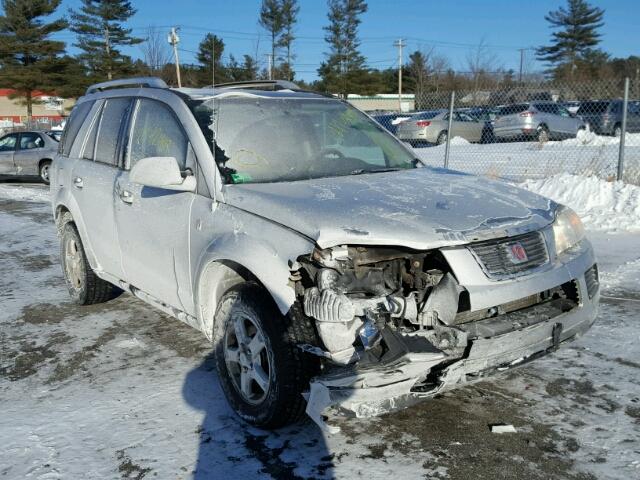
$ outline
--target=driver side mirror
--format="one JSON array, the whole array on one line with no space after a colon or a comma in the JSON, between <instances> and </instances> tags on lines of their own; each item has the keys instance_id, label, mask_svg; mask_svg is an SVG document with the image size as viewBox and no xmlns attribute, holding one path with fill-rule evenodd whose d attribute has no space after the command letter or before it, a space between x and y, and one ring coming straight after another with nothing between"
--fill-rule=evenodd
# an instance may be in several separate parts
<instances>
[{"instance_id":1,"label":"driver side mirror","mask_svg":"<svg viewBox=\"0 0 640 480\"><path fill-rule=\"evenodd\" d=\"M153 187L177 191L192 192L196 191L196 179L193 175L189 175L183 178L177 160L173 157L148 157L137 161L130 171L130 181L145 186Z\"/></svg>"}]
</instances>

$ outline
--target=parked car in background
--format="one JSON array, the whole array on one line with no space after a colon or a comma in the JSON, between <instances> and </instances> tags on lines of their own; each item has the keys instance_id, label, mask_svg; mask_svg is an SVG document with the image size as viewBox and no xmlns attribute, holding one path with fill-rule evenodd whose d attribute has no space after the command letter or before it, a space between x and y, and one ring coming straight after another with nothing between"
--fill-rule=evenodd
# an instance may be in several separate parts
<instances>
[{"instance_id":1,"label":"parked car in background","mask_svg":"<svg viewBox=\"0 0 640 480\"><path fill-rule=\"evenodd\" d=\"M390 132L395 135L396 134L398 125L404 121L410 119L413 114L401 113L394 113L390 114L375 115L371 117Z\"/></svg>"},{"instance_id":2,"label":"parked car in background","mask_svg":"<svg viewBox=\"0 0 640 480\"><path fill-rule=\"evenodd\" d=\"M560 103L560 105L567 109L572 115L576 115L581 105L581 101L565 101Z\"/></svg>"},{"instance_id":3,"label":"parked car in background","mask_svg":"<svg viewBox=\"0 0 640 480\"><path fill-rule=\"evenodd\" d=\"M25 176L38 176L44 183L49 184L49 172L52 161L58 149L58 142L45 132L39 131L24 131L6 134L0 138L0 175Z\"/></svg>"},{"instance_id":4,"label":"parked car in background","mask_svg":"<svg viewBox=\"0 0 640 480\"><path fill-rule=\"evenodd\" d=\"M439 145L445 143L449 134L448 129L449 112L446 110L434 110L416 114L408 120L401 123L397 130L397 138L414 146L418 146L427 143L435 144ZM463 111L455 110L452 122L452 137L460 137L465 139L470 142L480 142L482 138L484 123L471 115Z\"/></svg>"},{"instance_id":5,"label":"parked car in background","mask_svg":"<svg viewBox=\"0 0 640 480\"><path fill-rule=\"evenodd\" d=\"M499 110L500 106L494 107L474 107L467 110L468 113L479 120L484 123L481 139L481 143L492 143L496 141L493 129L498 110Z\"/></svg>"},{"instance_id":6,"label":"parked car in background","mask_svg":"<svg viewBox=\"0 0 640 480\"><path fill-rule=\"evenodd\" d=\"M60 142L61 138L62 138L63 130L49 130L45 132L45 133L58 142Z\"/></svg>"},{"instance_id":7,"label":"parked car in background","mask_svg":"<svg viewBox=\"0 0 640 480\"><path fill-rule=\"evenodd\" d=\"M547 141L551 139L562 139L576 137L578 130L586 128L584 122L581 118L571 115L567 109L555 102L525 102L503 106L498 110L493 130L497 139L522 140L536 139L540 141Z\"/></svg>"},{"instance_id":8,"label":"parked car in background","mask_svg":"<svg viewBox=\"0 0 640 480\"><path fill-rule=\"evenodd\" d=\"M609 100L587 101L582 103L577 115L589 126L590 130L598 134L607 135L620 136L622 129L623 100L618 99L616 100ZM636 101L630 101L627 111L627 132L640 132L640 102Z\"/></svg>"}]
</instances>

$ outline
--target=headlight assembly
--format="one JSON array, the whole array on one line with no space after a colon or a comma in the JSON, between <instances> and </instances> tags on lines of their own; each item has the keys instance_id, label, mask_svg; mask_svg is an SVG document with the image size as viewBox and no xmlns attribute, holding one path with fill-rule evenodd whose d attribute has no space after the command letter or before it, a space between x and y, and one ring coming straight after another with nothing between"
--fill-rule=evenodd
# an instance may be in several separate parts
<instances>
[{"instance_id":1,"label":"headlight assembly","mask_svg":"<svg viewBox=\"0 0 640 480\"><path fill-rule=\"evenodd\" d=\"M553 229L556 254L559 255L570 249L582 241L585 237L585 233L583 225L579 217L574 211L567 207L561 206L556 213L556 218L553 224Z\"/></svg>"}]
</instances>

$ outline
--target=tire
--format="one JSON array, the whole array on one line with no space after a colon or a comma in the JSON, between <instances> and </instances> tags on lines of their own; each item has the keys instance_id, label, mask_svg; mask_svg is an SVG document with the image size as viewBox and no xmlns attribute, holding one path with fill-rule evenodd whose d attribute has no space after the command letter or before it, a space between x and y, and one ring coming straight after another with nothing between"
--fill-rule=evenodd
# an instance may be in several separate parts
<instances>
[{"instance_id":1,"label":"tire","mask_svg":"<svg viewBox=\"0 0 640 480\"><path fill-rule=\"evenodd\" d=\"M78 232L75 226L71 221L63 225L61 238L60 253L62 268L66 283L73 302L79 305L88 305L106 302L114 298L122 291L118 288L98 277L90 267Z\"/></svg>"},{"instance_id":2,"label":"tire","mask_svg":"<svg viewBox=\"0 0 640 480\"><path fill-rule=\"evenodd\" d=\"M495 143L496 141L495 137L493 133L493 130L489 128L485 128L482 132L481 137L481 142L482 144Z\"/></svg>"},{"instance_id":3,"label":"tire","mask_svg":"<svg viewBox=\"0 0 640 480\"><path fill-rule=\"evenodd\" d=\"M544 125L541 125L537 128L536 133L536 139L541 143L545 143L549 141L550 137L548 128Z\"/></svg>"},{"instance_id":4,"label":"tire","mask_svg":"<svg viewBox=\"0 0 640 480\"><path fill-rule=\"evenodd\" d=\"M622 134L622 128L620 124L616 124L614 127L613 132L613 136L617 138L620 138Z\"/></svg>"},{"instance_id":5,"label":"tire","mask_svg":"<svg viewBox=\"0 0 640 480\"><path fill-rule=\"evenodd\" d=\"M441 131L438 135L436 142L437 145L441 145L445 143L447 141L447 137L448 135L447 131Z\"/></svg>"},{"instance_id":6,"label":"tire","mask_svg":"<svg viewBox=\"0 0 640 480\"><path fill-rule=\"evenodd\" d=\"M298 421L304 414L306 402L301 394L309 388L309 380L319 372L320 363L318 358L301 350L297 344L317 344L315 329L310 320L302 315L296 303L288 315L283 317L267 292L255 283L249 282L232 288L222 297L215 315L214 329L215 356L221 385L229 404L239 417L257 427L268 429L278 428Z\"/></svg>"},{"instance_id":7,"label":"tire","mask_svg":"<svg viewBox=\"0 0 640 480\"><path fill-rule=\"evenodd\" d=\"M39 168L39 176L42 182L49 186L50 183L50 171L51 163L53 163L49 160L45 160L40 163Z\"/></svg>"}]
</instances>

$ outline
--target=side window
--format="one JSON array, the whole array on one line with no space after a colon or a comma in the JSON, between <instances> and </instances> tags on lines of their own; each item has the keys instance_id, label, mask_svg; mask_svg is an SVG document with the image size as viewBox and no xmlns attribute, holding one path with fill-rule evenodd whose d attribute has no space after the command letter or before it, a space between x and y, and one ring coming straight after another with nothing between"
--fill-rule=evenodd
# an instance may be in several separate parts
<instances>
[{"instance_id":1,"label":"side window","mask_svg":"<svg viewBox=\"0 0 640 480\"><path fill-rule=\"evenodd\" d=\"M129 158L129 167L133 166L138 160L148 157L175 157L181 169L185 169L187 162L187 155L188 139L176 117L169 107L157 101L146 99L140 99L138 108L136 113L130 137Z\"/></svg>"},{"instance_id":2,"label":"side window","mask_svg":"<svg viewBox=\"0 0 640 480\"><path fill-rule=\"evenodd\" d=\"M11 151L15 150L17 142L18 134L10 134L5 136L0 139L0 152L4 152Z\"/></svg>"},{"instance_id":3,"label":"side window","mask_svg":"<svg viewBox=\"0 0 640 480\"><path fill-rule=\"evenodd\" d=\"M82 155L82 158L89 160L94 160L96 139L98 134L98 130L102 113L102 108L99 108L98 112L94 115L93 122L91 129L87 136Z\"/></svg>"},{"instance_id":4,"label":"side window","mask_svg":"<svg viewBox=\"0 0 640 480\"><path fill-rule=\"evenodd\" d=\"M125 121L128 108L131 102L131 98L108 98L103 107L98 129L94 159L98 162L116 166L119 164L117 156L117 150L118 140L122 126Z\"/></svg>"},{"instance_id":5,"label":"side window","mask_svg":"<svg viewBox=\"0 0 640 480\"><path fill-rule=\"evenodd\" d=\"M40 148L44 147L44 141L39 134L30 132L28 133L22 133L20 137L20 150L26 150Z\"/></svg>"},{"instance_id":6,"label":"side window","mask_svg":"<svg viewBox=\"0 0 640 480\"><path fill-rule=\"evenodd\" d=\"M92 101L88 101L79 104L74 107L68 120L67 121L59 147L59 152L64 155L68 156L73 145L74 141L94 102Z\"/></svg>"}]
</instances>

